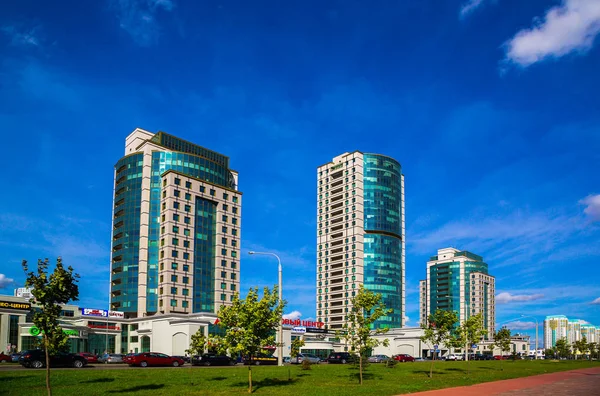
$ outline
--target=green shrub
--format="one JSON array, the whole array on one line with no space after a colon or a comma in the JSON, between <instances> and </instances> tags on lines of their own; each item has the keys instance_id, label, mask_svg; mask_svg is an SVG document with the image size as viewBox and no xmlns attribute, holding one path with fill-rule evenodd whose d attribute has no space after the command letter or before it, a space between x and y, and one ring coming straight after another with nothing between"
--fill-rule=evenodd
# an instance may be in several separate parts
<instances>
[{"instance_id":1,"label":"green shrub","mask_svg":"<svg viewBox=\"0 0 600 396\"><path fill-rule=\"evenodd\" d=\"M392 358L386 361L385 367L388 368L395 368L398 363L399 362Z\"/></svg>"},{"instance_id":2,"label":"green shrub","mask_svg":"<svg viewBox=\"0 0 600 396\"><path fill-rule=\"evenodd\" d=\"M302 360L301 369L304 370L311 370L311 364L309 360L308 359L304 359Z\"/></svg>"}]
</instances>

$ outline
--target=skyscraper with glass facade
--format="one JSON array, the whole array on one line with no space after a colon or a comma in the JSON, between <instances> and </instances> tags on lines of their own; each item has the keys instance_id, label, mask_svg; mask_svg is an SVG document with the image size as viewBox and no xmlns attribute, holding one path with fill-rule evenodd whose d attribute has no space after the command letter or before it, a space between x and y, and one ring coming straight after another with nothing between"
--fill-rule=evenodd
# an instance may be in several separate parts
<instances>
[{"instance_id":1,"label":"skyscraper with glass facade","mask_svg":"<svg viewBox=\"0 0 600 396\"><path fill-rule=\"evenodd\" d=\"M383 155L355 152L342 154L317 169L317 251L316 308L318 320L324 322L329 329L342 329L351 306L351 301L361 284L367 289L382 295L385 305L393 310L391 314L381 318L373 327L380 328L397 328L403 326L405 313L405 228L404 201L404 177L400 164L392 158Z\"/></svg>"},{"instance_id":2,"label":"skyscraper with glass facade","mask_svg":"<svg viewBox=\"0 0 600 396\"><path fill-rule=\"evenodd\" d=\"M110 303L111 309L124 312L127 317L150 316L159 313L179 313L216 312L221 305L228 304L239 287L239 258L241 230L241 192L237 191L238 174L229 168L228 157L163 132L153 133L137 128L126 139L125 156L116 163L114 188Z\"/></svg>"},{"instance_id":3,"label":"skyscraper with glass facade","mask_svg":"<svg viewBox=\"0 0 600 396\"><path fill-rule=\"evenodd\" d=\"M453 311L457 312L460 323L472 316L482 313L483 326L488 332L487 339L493 338L495 327L495 278L488 273L488 265L484 262L482 257L467 251L463 251L453 248L439 249L437 255L430 258L427 264L427 279L420 281L420 319L422 324L427 323L427 318L438 309Z\"/></svg>"}]
</instances>

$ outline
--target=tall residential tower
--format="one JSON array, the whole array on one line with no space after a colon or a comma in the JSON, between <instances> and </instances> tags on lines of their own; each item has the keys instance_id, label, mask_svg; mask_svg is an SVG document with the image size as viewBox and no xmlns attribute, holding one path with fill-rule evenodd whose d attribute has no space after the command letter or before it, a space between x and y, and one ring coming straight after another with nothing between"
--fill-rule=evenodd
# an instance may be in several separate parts
<instances>
[{"instance_id":1,"label":"tall residential tower","mask_svg":"<svg viewBox=\"0 0 600 396\"><path fill-rule=\"evenodd\" d=\"M351 306L351 300L362 283L366 289L382 294L385 305L394 310L391 314L381 318L374 326L378 328L397 328L403 326L405 311L405 246L404 181L401 166L396 160L383 155L355 152L342 154L317 169L318 182L317 207L317 318L331 329L342 329Z\"/></svg>"},{"instance_id":2,"label":"tall residential tower","mask_svg":"<svg viewBox=\"0 0 600 396\"><path fill-rule=\"evenodd\" d=\"M458 313L460 322L479 313L483 314L484 327L488 332L487 338L492 339L495 329L495 278L488 273L488 265L484 262L482 257L467 251L463 251L453 248L438 249L438 254L430 258L427 264L427 279L420 281L420 319L423 324L427 322L427 317L438 309L454 311Z\"/></svg>"},{"instance_id":3,"label":"tall residential tower","mask_svg":"<svg viewBox=\"0 0 600 396\"><path fill-rule=\"evenodd\" d=\"M110 303L111 309L124 312L127 317L140 317L163 313L216 312L221 305L229 303L234 293L239 290L240 274L239 260L241 228L241 192L237 190L238 174L229 168L229 158L223 155L188 142L163 132L152 133L137 128L126 138L125 155L115 164Z\"/></svg>"}]
</instances>

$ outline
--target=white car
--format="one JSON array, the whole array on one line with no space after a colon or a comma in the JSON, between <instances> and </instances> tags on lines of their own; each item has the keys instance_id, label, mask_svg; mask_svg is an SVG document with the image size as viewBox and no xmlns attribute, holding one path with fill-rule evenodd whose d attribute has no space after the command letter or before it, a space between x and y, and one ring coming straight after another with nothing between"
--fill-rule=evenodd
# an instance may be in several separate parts
<instances>
[{"instance_id":1,"label":"white car","mask_svg":"<svg viewBox=\"0 0 600 396\"><path fill-rule=\"evenodd\" d=\"M454 361L463 360L463 356L459 354L449 354L446 358L447 361Z\"/></svg>"},{"instance_id":2,"label":"white car","mask_svg":"<svg viewBox=\"0 0 600 396\"><path fill-rule=\"evenodd\" d=\"M317 364L320 362L320 358L314 355L304 353L300 353L296 356L298 357L291 358L290 363L293 364L300 364L304 361L302 360L307 360L312 364Z\"/></svg>"}]
</instances>

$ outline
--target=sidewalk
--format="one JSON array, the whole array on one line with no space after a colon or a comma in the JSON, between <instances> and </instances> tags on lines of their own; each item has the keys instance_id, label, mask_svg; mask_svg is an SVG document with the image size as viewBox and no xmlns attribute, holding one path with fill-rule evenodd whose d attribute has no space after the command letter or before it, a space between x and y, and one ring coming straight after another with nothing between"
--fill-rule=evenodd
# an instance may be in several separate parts
<instances>
[{"instance_id":1,"label":"sidewalk","mask_svg":"<svg viewBox=\"0 0 600 396\"><path fill-rule=\"evenodd\" d=\"M600 395L600 367L580 369L506 380L483 383L471 386L456 387L418 393L419 396L442 396L499 395L508 396L531 395L564 395L575 396L584 395L589 396Z\"/></svg>"}]
</instances>

